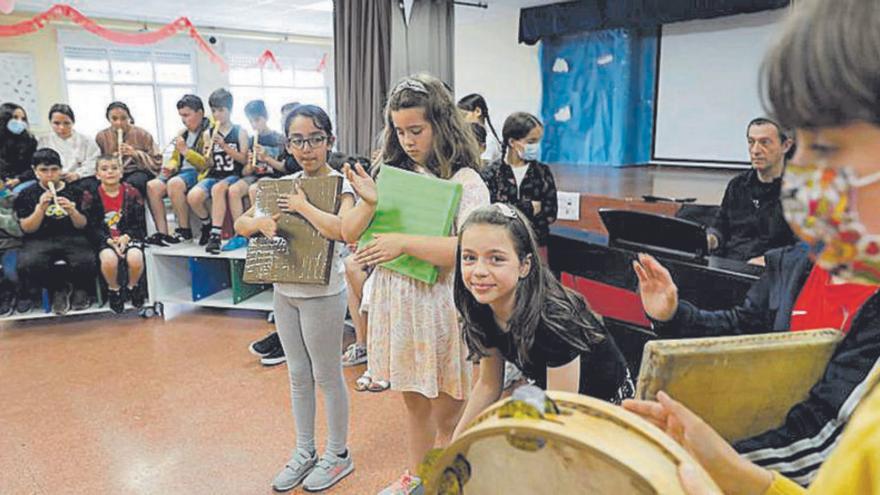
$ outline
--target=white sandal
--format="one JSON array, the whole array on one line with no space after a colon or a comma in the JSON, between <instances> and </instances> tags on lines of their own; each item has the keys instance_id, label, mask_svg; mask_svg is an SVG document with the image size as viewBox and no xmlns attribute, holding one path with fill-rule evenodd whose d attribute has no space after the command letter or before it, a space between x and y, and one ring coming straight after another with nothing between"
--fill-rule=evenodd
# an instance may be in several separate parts
<instances>
[{"instance_id":1,"label":"white sandal","mask_svg":"<svg viewBox=\"0 0 880 495\"><path fill-rule=\"evenodd\" d=\"M369 371L365 371L356 381L354 387L356 391L361 392L369 390L373 382Z\"/></svg>"}]
</instances>

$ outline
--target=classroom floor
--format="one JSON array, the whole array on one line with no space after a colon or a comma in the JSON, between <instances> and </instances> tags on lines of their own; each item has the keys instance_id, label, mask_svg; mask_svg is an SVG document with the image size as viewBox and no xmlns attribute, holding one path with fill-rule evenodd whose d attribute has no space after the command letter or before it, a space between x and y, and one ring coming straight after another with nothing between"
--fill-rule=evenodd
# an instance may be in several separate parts
<instances>
[{"instance_id":1,"label":"classroom floor","mask_svg":"<svg viewBox=\"0 0 880 495\"><path fill-rule=\"evenodd\" d=\"M259 313L194 309L181 312L169 320L140 318L133 314L0 323L0 494L269 494L272 479L287 460L295 439L285 365L265 369L247 350L248 344L272 329ZM363 366L346 369L346 379L351 391L350 448L355 460L355 472L326 493L343 494L374 494L399 475L406 462L405 434L401 400L393 391L377 394L355 392L351 387ZM317 432L320 449L327 435L319 400Z\"/></svg>"}]
</instances>

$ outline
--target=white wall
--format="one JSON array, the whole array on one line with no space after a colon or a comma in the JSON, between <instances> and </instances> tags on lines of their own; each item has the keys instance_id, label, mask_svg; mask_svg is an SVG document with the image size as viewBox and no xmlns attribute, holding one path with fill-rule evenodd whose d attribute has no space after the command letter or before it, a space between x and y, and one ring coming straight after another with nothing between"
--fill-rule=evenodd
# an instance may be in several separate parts
<instances>
[{"instance_id":1,"label":"white wall","mask_svg":"<svg viewBox=\"0 0 880 495\"><path fill-rule=\"evenodd\" d=\"M480 93L486 98L491 119L499 135L505 118L514 111L527 111L540 117L541 97L541 79L538 45L530 46L518 43L519 9L509 9L489 15L477 16L470 15L466 22L455 21L455 93L459 97L472 93Z\"/></svg>"}]
</instances>

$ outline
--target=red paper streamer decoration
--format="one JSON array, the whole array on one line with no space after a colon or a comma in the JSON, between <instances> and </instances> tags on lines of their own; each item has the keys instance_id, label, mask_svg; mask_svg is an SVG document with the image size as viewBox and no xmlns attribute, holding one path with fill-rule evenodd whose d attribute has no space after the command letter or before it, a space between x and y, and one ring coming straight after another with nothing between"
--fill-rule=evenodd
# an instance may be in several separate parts
<instances>
[{"instance_id":1,"label":"red paper streamer decoration","mask_svg":"<svg viewBox=\"0 0 880 495\"><path fill-rule=\"evenodd\" d=\"M0 26L0 37L8 37L19 36L34 33L46 27L48 23L65 17L90 32L105 39L119 44L136 45L143 45L154 44L175 35L180 32L187 32L201 50L207 54L212 62L218 64L223 72L227 70L228 66L224 59L214 51L211 47L202 37L188 18L181 17L155 31L134 33L113 31L101 26L72 7L65 4L58 4L28 20L14 24Z\"/></svg>"},{"instance_id":2,"label":"red paper streamer decoration","mask_svg":"<svg viewBox=\"0 0 880 495\"><path fill-rule=\"evenodd\" d=\"M265 67L266 63L271 62L276 70L281 71L281 67L276 58L271 50L267 49L263 53L257 60L256 65L261 68Z\"/></svg>"}]
</instances>

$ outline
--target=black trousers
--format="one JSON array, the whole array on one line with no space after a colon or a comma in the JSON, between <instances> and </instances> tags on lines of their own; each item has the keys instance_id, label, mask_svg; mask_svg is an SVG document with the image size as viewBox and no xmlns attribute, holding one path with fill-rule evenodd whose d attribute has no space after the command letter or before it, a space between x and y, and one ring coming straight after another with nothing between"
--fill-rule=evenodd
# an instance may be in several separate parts
<instances>
[{"instance_id":1,"label":"black trousers","mask_svg":"<svg viewBox=\"0 0 880 495\"><path fill-rule=\"evenodd\" d=\"M140 193L145 202L147 198L147 182L155 178L154 174L141 170L137 170L123 174L122 182L128 183L137 189Z\"/></svg>"},{"instance_id":2,"label":"black trousers","mask_svg":"<svg viewBox=\"0 0 880 495\"><path fill-rule=\"evenodd\" d=\"M95 252L93 246L85 237L73 236L67 236L44 240L26 240L18 255L17 268L19 279L24 286L31 290L45 288L51 290L62 288L67 284L72 284L75 289L83 289L90 293L94 291L97 272L95 260ZM65 264L55 264L63 260Z\"/></svg>"}]
</instances>

